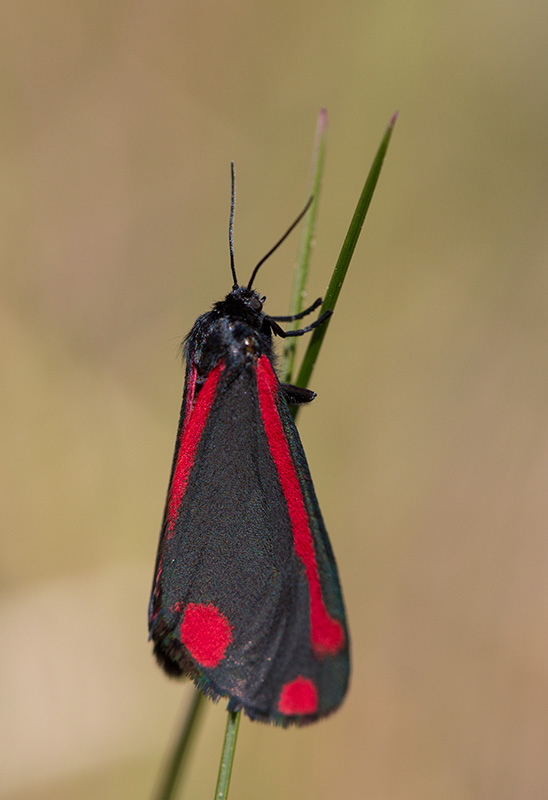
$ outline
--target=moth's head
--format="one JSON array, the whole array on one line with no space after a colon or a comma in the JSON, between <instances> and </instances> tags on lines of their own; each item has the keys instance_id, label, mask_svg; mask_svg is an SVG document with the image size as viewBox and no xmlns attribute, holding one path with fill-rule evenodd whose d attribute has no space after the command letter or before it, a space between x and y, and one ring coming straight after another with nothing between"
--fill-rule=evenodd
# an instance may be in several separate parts
<instances>
[{"instance_id":1,"label":"moth's head","mask_svg":"<svg viewBox=\"0 0 548 800\"><path fill-rule=\"evenodd\" d=\"M261 297L256 291L245 286L237 286L227 295L224 302L230 306L239 307L243 309L247 309L256 314L260 314L263 309L263 305L266 299L265 295Z\"/></svg>"},{"instance_id":2,"label":"moth's head","mask_svg":"<svg viewBox=\"0 0 548 800\"><path fill-rule=\"evenodd\" d=\"M215 308L223 314L249 322L254 325L260 324L264 316L263 307L266 297L259 294L246 286L237 286L220 302L215 304Z\"/></svg>"}]
</instances>

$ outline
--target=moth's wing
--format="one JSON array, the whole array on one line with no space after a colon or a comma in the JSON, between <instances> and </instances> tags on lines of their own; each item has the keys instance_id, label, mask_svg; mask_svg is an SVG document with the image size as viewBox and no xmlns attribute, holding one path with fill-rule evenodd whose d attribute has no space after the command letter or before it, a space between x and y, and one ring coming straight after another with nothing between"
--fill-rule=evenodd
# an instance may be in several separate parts
<instances>
[{"instance_id":1,"label":"moth's wing","mask_svg":"<svg viewBox=\"0 0 548 800\"><path fill-rule=\"evenodd\" d=\"M257 369L248 369L231 375L220 365L216 378L209 375L185 424L197 442L182 493L175 504L168 499L151 607L150 628L158 657L169 672L189 674L208 695L229 697L231 709L242 707L250 717L282 723L314 720L337 707L345 691L348 671L347 635L344 648L335 656L317 656L312 648L310 584L302 561L296 551L293 527L281 478L265 428L257 384ZM314 521L319 575L333 581L332 557L311 484L301 489L304 505L318 516ZM310 481L302 446L280 393L276 412L297 462L300 482ZM189 461L188 450L181 447L181 435L169 495L173 497L180 462ZM340 618L343 601L336 607Z\"/></svg>"}]
</instances>

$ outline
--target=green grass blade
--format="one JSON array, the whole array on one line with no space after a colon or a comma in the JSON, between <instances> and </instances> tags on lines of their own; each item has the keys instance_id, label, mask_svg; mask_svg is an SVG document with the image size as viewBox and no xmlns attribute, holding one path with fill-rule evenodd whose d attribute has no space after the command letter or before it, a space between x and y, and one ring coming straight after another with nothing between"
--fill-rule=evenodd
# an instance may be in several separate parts
<instances>
[{"instance_id":1,"label":"green grass blade","mask_svg":"<svg viewBox=\"0 0 548 800\"><path fill-rule=\"evenodd\" d=\"M228 711L228 716L223 749L219 770L215 796L215 800L226 800L228 793L233 762L236 742L240 720L241 711L233 712Z\"/></svg>"},{"instance_id":2,"label":"green grass blade","mask_svg":"<svg viewBox=\"0 0 548 800\"><path fill-rule=\"evenodd\" d=\"M334 309L339 295L370 204L380 173L397 117L395 112L389 124L371 167L352 219L323 302L321 312ZM307 387L330 321L315 329L312 335L300 369L296 384L302 387Z\"/></svg>"},{"instance_id":3,"label":"green grass blade","mask_svg":"<svg viewBox=\"0 0 548 800\"><path fill-rule=\"evenodd\" d=\"M303 310L306 285L311 251L314 239L314 233L325 155L328 120L326 109L322 108L319 113L317 123L311 163L309 193L313 199L302 230L290 302L290 315L296 314ZM290 382L294 367L297 346L296 337L286 340L284 351L282 375L284 382ZM290 326L294 329L298 328L301 323L297 320Z\"/></svg>"}]
</instances>

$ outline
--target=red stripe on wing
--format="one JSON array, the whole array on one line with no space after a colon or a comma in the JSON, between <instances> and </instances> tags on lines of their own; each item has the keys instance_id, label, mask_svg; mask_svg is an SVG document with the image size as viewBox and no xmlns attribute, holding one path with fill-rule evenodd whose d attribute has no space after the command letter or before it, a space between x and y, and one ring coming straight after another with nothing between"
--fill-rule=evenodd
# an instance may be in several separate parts
<instances>
[{"instance_id":1,"label":"red stripe on wing","mask_svg":"<svg viewBox=\"0 0 548 800\"><path fill-rule=\"evenodd\" d=\"M267 357L263 356L258 359L257 370L257 380L261 414L270 450L278 472L291 521L295 551L303 564L309 588L310 604L310 621L312 645L316 655L321 656L328 654L335 655L344 647L345 637L343 628L339 621L330 616L323 601L312 535L308 519L308 515L295 469L278 411L276 402L279 386L277 378Z\"/></svg>"},{"instance_id":2,"label":"red stripe on wing","mask_svg":"<svg viewBox=\"0 0 548 800\"><path fill-rule=\"evenodd\" d=\"M214 400L217 384L224 365L221 360L214 368L208 376L198 395L195 405L192 405L194 397L195 385L195 368L192 373L192 383L189 387L187 407L185 411L185 420L180 434L176 465L170 487L167 511L166 535L170 539L173 535L179 508L187 486L189 473L194 461L196 452L202 433L205 424Z\"/></svg>"}]
</instances>

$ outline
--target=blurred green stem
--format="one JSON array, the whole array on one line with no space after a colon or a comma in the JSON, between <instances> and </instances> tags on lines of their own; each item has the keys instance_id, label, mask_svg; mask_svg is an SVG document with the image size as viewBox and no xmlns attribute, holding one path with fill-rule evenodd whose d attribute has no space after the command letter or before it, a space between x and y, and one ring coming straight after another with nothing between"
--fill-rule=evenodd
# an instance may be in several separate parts
<instances>
[{"instance_id":1,"label":"blurred green stem","mask_svg":"<svg viewBox=\"0 0 548 800\"><path fill-rule=\"evenodd\" d=\"M326 139L328 123L327 111L323 108L319 111L313 148L310 176L309 194L313 199L302 230L290 302L290 315L300 313L303 309L311 250L314 242L314 233L325 157ZM287 339L285 344L282 373L284 382L290 382L294 367L297 342L295 337ZM291 326L294 330L299 327L300 321L295 321Z\"/></svg>"},{"instance_id":2,"label":"blurred green stem","mask_svg":"<svg viewBox=\"0 0 548 800\"><path fill-rule=\"evenodd\" d=\"M200 711L203 706L204 696L198 689L194 689L191 701L185 716L182 728L164 775L163 782L155 796L155 800L172 800L175 796L178 785L187 763L190 743L195 737L196 724L200 715Z\"/></svg>"}]
</instances>

